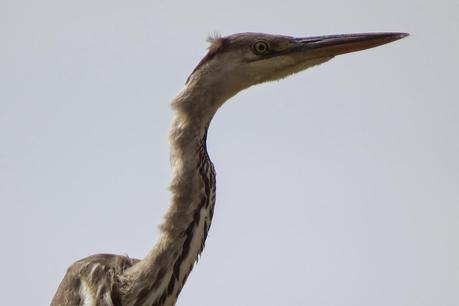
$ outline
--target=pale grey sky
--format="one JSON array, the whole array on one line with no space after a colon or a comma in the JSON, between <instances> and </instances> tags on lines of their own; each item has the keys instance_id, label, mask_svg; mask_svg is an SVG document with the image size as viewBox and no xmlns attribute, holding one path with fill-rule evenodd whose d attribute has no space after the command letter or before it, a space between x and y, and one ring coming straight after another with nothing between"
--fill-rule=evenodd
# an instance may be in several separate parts
<instances>
[{"instance_id":1,"label":"pale grey sky","mask_svg":"<svg viewBox=\"0 0 459 306\"><path fill-rule=\"evenodd\" d=\"M217 169L218 191L214 221L205 250L182 292L178 305L236 305L457 306L459 302L459 95L457 72L459 68L459 4L458 0L422 1L367 0L329 1L182 1L0 1L0 147L0 229L2 269L0 287L2 305L47 305L69 264L82 257L103 252L142 257L157 239L157 227L167 206L169 177L167 135L171 114L169 103L206 50L205 36L216 31L225 35L246 30L299 36L378 31L403 31L413 34L408 39L363 52L341 56L325 64L285 80L255 87L234 97L219 111L209 131L209 151Z\"/></svg>"}]
</instances>

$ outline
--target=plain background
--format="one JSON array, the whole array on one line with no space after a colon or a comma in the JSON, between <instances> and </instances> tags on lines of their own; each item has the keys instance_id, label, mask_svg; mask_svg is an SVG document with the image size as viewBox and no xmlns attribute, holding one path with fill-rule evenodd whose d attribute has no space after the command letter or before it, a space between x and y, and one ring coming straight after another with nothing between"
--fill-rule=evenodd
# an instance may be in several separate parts
<instances>
[{"instance_id":1,"label":"plain background","mask_svg":"<svg viewBox=\"0 0 459 306\"><path fill-rule=\"evenodd\" d=\"M459 45L459 4L457 0L424 1L365 0L331 1L126 1L25 1L1 0L0 5L0 229L1 249L0 298L2 305L48 305L67 267L75 260L96 253L107 252L142 257L153 244L169 198L167 187L170 179L167 136L171 114L169 103L206 50L205 36L216 31L224 35L237 32L255 31L299 36L378 31L400 31L412 33L410 38L374 49L343 56L285 80L258 86L237 95L220 110L210 128L208 147L217 170L218 190L214 221L202 257L192 273L178 301L178 305L238 305L459 306L459 114L458 63Z\"/></svg>"}]
</instances>

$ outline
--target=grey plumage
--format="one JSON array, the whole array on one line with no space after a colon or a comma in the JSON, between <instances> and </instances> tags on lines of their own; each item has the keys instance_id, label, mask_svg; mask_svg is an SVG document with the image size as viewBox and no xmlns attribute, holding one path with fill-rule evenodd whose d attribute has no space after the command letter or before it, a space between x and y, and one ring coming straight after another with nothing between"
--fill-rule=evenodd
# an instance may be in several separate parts
<instances>
[{"instance_id":1,"label":"grey plumage","mask_svg":"<svg viewBox=\"0 0 459 306\"><path fill-rule=\"evenodd\" d=\"M171 103L175 113L170 132L171 162L173 177L170 187L172 197L170 206L165 216L159 240L142 260L117 255L101 254L88 257L78 261L71 265L60 284L50 306L170 306L174 305L198 256L202 252L213 216L216 193L216 180L214 167L208 155L206 145L208 127L214 115L222 104L241 90L266 81L277 80L329 60L337 55L378 46L405 37L405 33L383 33L340 35L304 38L256 33L243 33L212 39L207 55L202 59L187 80L185 87Z\"/></svg>"}]
</instances>

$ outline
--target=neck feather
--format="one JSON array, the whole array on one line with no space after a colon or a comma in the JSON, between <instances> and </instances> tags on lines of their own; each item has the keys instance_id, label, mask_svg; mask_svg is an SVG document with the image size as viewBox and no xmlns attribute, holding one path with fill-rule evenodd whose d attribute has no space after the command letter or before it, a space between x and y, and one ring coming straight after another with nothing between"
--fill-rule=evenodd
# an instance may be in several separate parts
<instances>
[{"instance_id":1,"label":"neck feather","mask_svg":"<svg viewBox=\"0 0 459 306\"><path fill-rule=\"evenodd\" d=\"M193 81L171 102L175 112L169 136L171 149L171 164L173 173L170 188L172 195L171 203L161 227L161 234L159 240L143 260L131 268L127 270L124 276L128 285L125 295L125 305L174 305L177 297L203 248L212 219L215 200L215 174L213 166L208 156L206 146L207 128L220 103L216 100L212 94L197 88Z\"/></svg>"}]
</instances>

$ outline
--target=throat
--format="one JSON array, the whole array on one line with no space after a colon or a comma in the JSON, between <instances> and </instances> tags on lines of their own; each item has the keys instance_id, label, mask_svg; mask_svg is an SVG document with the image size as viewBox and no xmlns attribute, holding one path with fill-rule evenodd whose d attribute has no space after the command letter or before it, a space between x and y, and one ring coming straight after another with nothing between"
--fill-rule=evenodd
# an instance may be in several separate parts
<instances>
[{"instance_id":1,"label":"throat","mask_svg":"<svg viewBox=\"0 0 459 306\"><path fill-rule=\"evenodd\" d=\"M180 292L187 278L204 247L207 236L212 220L215 202L216 182L214 167L208 155L206 143L207 139L207 126L202 129L198 126L184 126L179 124L183 129L171 130L171 160L173 167L173 178L170 188L172 195L172 205L166 215L165 220L161 228L164 237L170 240L171 249L170 276L167 286L165 304L174 303ZM194 138L194 141L183 141L182 136L189 140Z\"/></svg>"},{"instance_id":2,"label":"throat","mask_svg":"<svg viewBox=\"0 0 459 306\"><path fill-rule=\"evenodd\" d=\"M216 182L214 167L208 155L206 145L208 123L202 125L191 122L184 116L178 112L173 121L170 134L171 154L171 162L173 175L170 187L172 195L171 204L165 216L161 229L160 239L143 260L125 274L130 284L126 293L126 305L174 305L177 298L186 281L189 274L203 249L212 220L215 202ZM129 303L130 298L137 300L134 304Z\"/></svg>"}]
</instances>

